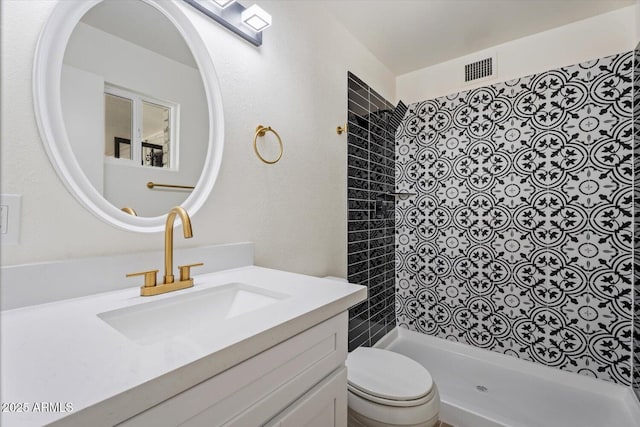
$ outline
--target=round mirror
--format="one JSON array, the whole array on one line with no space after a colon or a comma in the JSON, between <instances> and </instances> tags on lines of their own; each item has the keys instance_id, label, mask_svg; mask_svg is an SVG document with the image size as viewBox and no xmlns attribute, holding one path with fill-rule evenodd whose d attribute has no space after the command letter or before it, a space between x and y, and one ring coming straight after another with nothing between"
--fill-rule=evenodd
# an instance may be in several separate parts
<instances>
[{"instance_id":1,"label":"round mirror","mask_svg":"<svg viewBox=\"0 0 640 427\"><path fill-rule=\"evenodd\" d=\"M157 0L91 0L80 2L59 2L45 26L38 42L34 67L34 99L37 120L45 148L54 167L67 188L84 206L101 219L123 229L142 232L163 231L166 212L173 206L182 205L192 216L208 198L220 167L223 142L223 121L220 91L210 56L196 30L177 3Z\"/></svg>"}]
</instances>

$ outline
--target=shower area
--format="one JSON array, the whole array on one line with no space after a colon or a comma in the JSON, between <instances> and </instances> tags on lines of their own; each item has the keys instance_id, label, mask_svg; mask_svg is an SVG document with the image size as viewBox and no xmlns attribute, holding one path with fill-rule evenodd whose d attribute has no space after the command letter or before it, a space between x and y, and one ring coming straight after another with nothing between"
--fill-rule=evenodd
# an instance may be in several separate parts
<instances>
[{"instance_id":1,"label":"shower area","mask_svg":"<svg viewBox=\"0 0 640 427\"><path fill-rule=\"evenodd\" d=\"M401 110L388 109L386 119L394 134L393 183L386 202L394 204L395 220L385 226L394 232L394 315L385 314L387 332L396 327L568 372L575 373L633 389L640 399L640 263L637 258L640 200L638 180L640 176L640 50L626 52L408 105L397 124L391 118ZM368 340L357 340L350 329L351 347L376 344L382 335L374 333L377 303L370 283L359 280L364 271L352 262L352 183L349 171L349 280L370 286L369 300L351 312L351 325L369 326ZM350 91L348 170L354 167L352 153L352 95ZM368 216L381 211L370 193L365 206ZM391 300L386 296L384 308L388 309ZM381 113L368 112L377 119Z\"/></svg>"}]
</instances>

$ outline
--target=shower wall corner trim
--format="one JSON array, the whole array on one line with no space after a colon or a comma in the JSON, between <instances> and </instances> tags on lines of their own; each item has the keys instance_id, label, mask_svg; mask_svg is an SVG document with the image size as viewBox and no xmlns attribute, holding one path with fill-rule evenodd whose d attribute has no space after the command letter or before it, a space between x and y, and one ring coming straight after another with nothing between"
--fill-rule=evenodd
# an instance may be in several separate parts
<instances>
[{"instance_id":1,"label":"shower wall corner trim","mask_svg":"<svg viewBox=\"0 0 640 427\"><path fill-rule=\"evenodd\" d=\"M633 336L633 372L632 387L639 402L640 402L640 42L636 47L633 53L633 139L633 160L634 176L633 185L634 209L633 207L634 220L633 224L634 230L634 252L633 257L634 271L634 279L633 283L634 293L633 323L634 327Z\"/></svg>"}]
</instances>

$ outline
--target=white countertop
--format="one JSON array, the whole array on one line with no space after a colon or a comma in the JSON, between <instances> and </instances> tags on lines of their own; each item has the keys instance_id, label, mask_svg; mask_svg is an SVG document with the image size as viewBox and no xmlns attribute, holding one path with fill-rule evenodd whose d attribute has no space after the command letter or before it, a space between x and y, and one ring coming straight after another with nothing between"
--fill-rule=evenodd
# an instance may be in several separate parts
<instances>
[{"instance_id":1,"label":"white countertop","mask_svg":"<svg viewBox=\"0 0 640 427\"><path fill-rule=\"evenodd\" d=\"M291 273L251 266L196 276L194 288L151 297L140 297L138 287L1 312L1 397L3 403L1 421L2 426L36 426L54 422L63 418L65 425L114 425L227 369L345 310L366 298L366 287ZM130 340L98 317L98 313L227 284L234 282L249 284L291 296L270 305L223 322L218 329L195 329L181 335L145 345ZM26 413L7 412L26 408ZM68 405L72 406L72 412L64 412ZM53 403L48 408L40 402Z\"/></svg>"}]
</instances>

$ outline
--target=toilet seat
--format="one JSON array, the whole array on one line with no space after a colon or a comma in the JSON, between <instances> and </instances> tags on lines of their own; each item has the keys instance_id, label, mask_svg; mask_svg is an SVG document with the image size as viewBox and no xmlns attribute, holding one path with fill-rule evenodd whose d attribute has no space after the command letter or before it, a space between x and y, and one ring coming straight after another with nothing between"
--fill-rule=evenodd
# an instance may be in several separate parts
<instances>
[{"instance_id":1,"label":"toilet seat","mask_svg":"<svg viewBox=\"0 0 640 427\"><path fill-rule=\"evenodd\" d=\"M361 347L356 349L348 355L346 363L348 371L348 387L351 392L367 400L387 406L404 407L421 405L432 399L434 394L433 380L430 374L422 365L403 355L386 350L374 348Z\"/></svg>"},{"instance_id":2,"label":"toilet seat","mask_svg":"<svg viewBox=\"0 0 640 427\"><path fill-rule=\"evenodd\" d=\"M433 387L428 394L419 399L407 401L384 399L368 394L365 392L350 384L348 384L348 391L370 402L390 407L406 407L419 406L424 404L430 401L434 398L435 390Z\"/></svg>"}]
</instances>

